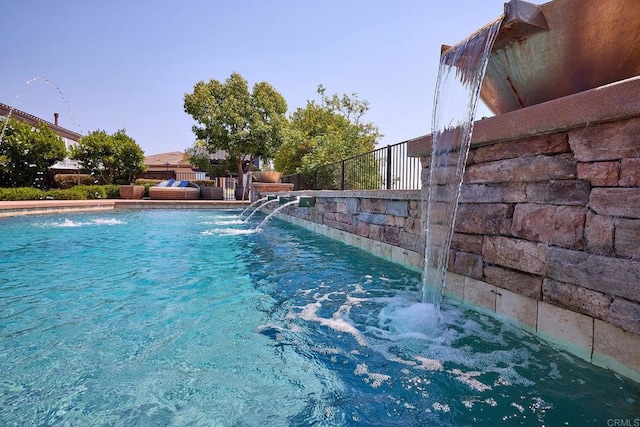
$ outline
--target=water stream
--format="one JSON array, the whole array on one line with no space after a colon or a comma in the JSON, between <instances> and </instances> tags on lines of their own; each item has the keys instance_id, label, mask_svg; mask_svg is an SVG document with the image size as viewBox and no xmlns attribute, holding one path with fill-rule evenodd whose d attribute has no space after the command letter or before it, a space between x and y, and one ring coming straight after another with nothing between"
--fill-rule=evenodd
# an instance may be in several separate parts
<instances>
[{"instance_id":1,"label":"water stream","mask_svg":"<svg viewBox=\"0 0 640 427\"><path fill-rule=\"evenodd\" d=\"M293 205L299 203L298 199L291 201L284 204L280 206L263 219L263 221L255 228L261 230L263 226L264 225L277 213L285 208Z\"/></svg>"},{"instance_id":2,"label":"water stream","mask_svg":"<svg viewBox=\"0 0 640 427\"><path fill-rule=\"evenodd\" d=\"M27 80L23 87L19 90L10 106L6 121L4 123L0 132L0 142L3 140L8 120L12 115L13 111L15 110L15 106L21 96L30 85L35 82L40 82L53 88L57 91L65 105L70 121L79 129L78 133L82 134L83 132L81 128L72 116L69 102L65 95L58 85L54 83L46 77L34 77L28 80Z\"/></svg>"},{"instance_id":3,"label":"water stream","mask_svg":"<svg viewBox=\"0 0 640 427\"><path fill-rule=\"evenodd\" d=\"M428 191L425 260L422 282L424 303L430 303L439 308L445 283L445 275L459 197L472 134L477 101L491 50L502 21L502 17L442 54L436 86L432 122L432 147Z\"/></svg>"},{"instance_id":4,"label":"water stream","mask_svg":"<svg viewBox=\"0 0 640 427\"><path fill-rule=\"evenodd\" d=\"M269 200L264 203L256 208L244 221L247 222L259 211L265 206L274 202L278 202L278 199L271 199L273 200Z\"/></svg>"},{"instance_id":5,"label":"water stream","mask_svg":"<svg viewBox=\"0 0 640 427\"><path fill-rule=\"evenodd\" d=\"M251 208L268 199L268 197L264 197L264 198L259 199L252 203L240 213L239 218L242 218Z\"/></svg>"}]
</instances>

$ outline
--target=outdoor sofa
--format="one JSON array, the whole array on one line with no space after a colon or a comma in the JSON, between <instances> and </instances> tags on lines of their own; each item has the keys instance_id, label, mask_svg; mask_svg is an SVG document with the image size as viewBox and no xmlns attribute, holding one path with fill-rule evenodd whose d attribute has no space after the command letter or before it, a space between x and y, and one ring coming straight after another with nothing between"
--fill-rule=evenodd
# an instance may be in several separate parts
<instances>
[{"instance_id":1,"label":"outdoor sofa","mask_svg":"<svg viewBox=\"0 0 640 427\"><path fill-rule=\"evenodd\" d=\"M200 187L194 182L169 179L149 188L149 199L174 200L188 200L199 199L200 195Z\"/></svg>"}]
</instances>

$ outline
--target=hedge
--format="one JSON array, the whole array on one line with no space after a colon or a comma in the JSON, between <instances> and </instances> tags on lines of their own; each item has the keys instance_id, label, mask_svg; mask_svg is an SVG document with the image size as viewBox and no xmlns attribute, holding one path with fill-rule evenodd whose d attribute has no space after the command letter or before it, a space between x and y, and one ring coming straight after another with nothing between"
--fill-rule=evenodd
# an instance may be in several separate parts
<instances>
[{"instance_id":1,"label":"hedge","mask_svg":"<svg viewBox=\"0 0 640 427\"><path fill-rule=\"evenodd\" d=\"M34 188L25 187L21 188L0 188L0 201L17 201L40 200L50 199L57 200L77 200L100 199L108 199L119 198L119 185L80 185L67 189L58 189L42 190Z\"/></svg>"}]
</instances>

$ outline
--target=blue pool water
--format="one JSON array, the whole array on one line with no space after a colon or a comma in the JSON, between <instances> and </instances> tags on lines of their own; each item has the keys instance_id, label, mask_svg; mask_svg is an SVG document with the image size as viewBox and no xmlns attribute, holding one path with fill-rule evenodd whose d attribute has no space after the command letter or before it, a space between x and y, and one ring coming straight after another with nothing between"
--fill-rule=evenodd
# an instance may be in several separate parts
<instances>
[{"instance_id":1,"label":"blue pool water","mask_svg":"<svg viewBox=\"0 0 640 427\"><path fill-rule=\"evenodd\" d=\"M513 326L445 300L439 313L420 301L420 274L275 219L259 233L235 219L239 211L163 211L151 210L0 219L0 425L220 426L377 425L383 426L546 425L607 425L608 420L637 420L640 416L640 385L550 347Z\"/></svg>"}]
</instances>

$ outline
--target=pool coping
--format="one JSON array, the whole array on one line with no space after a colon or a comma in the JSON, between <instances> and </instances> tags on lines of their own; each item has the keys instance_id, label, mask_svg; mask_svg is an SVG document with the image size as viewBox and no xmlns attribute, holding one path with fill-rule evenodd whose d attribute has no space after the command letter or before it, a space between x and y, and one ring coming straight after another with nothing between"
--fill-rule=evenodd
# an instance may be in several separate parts
<instances>
[{"instance_id":1,"label":"pool coping","mask_svg":"<svg viewBox=\"0 0 640 427\"><path fill-rule=\"evenodd\" d=\"M236 209L248 206L249 201L207 200L162 200L140 199L98 199L96 200L49 200L27 201L0 201L0 217L5 217L59 213L107 211L118 209Z\"/></svg>"}]
</instances>

